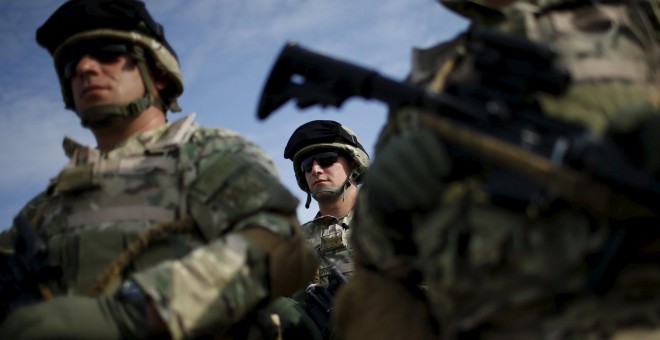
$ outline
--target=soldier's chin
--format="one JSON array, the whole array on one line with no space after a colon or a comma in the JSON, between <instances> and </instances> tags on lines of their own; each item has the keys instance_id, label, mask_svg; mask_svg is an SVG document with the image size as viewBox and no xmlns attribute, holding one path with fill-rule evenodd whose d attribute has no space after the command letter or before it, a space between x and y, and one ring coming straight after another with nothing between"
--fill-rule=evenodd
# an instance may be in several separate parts
<instances>
[{"instance_id":1,"label":"soldier's chin","mask_svg":"<svg viewBox=\"0 0 660 340\"><path fill-rule=\"evenodd\" d=\"M321 187L314 192L313 197L318 203L332 202L336 201L337 197L337 188L333 187Z\"/></svg>"}]
</instances>

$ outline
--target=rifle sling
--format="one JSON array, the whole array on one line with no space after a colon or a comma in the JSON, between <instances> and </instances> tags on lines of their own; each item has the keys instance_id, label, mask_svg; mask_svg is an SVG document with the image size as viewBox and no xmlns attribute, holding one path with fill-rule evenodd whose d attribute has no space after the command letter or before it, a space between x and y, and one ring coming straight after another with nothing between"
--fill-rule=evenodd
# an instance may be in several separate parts
<instances>
[{"instance_id":1,"label":"rifle sling","mask_svg":"<svg viewBox=\"0 0 660 340\"><path fill-rule=\"evenodd\" d=\"M420 112L418 118L421 126L428 127L438 132L445 140L481 157L492 164L506 168L541 185L550 192L559 196L574 204L588 209L596 214L618 220L622 220L632 217L654 217L658 215L648 208L632 201L628 198L615 192L606 185L588 178L583 174L569 168L556 166L551 160L491 136L467 128L446 118L428 112Z\"/></svg>"}]
</instances>

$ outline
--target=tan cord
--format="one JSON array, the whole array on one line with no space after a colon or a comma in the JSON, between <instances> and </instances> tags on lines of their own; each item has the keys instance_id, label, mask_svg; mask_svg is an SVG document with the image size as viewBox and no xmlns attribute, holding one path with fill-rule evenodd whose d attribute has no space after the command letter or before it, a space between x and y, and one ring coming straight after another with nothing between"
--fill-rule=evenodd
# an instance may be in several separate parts
<instances>
[{"instance_id":1,"label":"tan cord","mask_svg":"<svg viewBox=\"0 0 660 340\"><path fill-rule=\"evenodd\" d=\"M180 233L190 232L196 230L195 223L191 220L187 219L178 221L157 223L140 235L138 239L132 242L125 251L120 254L118 258L99 275L94 283L87 292L87 296L96 297L103 293L110 282L121 273L126 266L130 263L148 247L152 241L167 232Z\"/></svg>"}]
</instances>

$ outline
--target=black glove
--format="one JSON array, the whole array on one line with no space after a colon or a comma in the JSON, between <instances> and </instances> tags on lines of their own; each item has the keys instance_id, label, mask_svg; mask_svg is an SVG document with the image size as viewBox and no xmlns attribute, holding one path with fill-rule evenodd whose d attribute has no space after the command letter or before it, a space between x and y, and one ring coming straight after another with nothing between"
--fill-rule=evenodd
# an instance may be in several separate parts
<instances>
[{"instance_id":1,"label":"black glove","mask_svg":"<svg viewBox=\"0 0 660 340\"><path fill-rule=\"evenodd\" d=\"M436 135L429 131L419 130L400 136L395 137L386 142L366 175L365 184L368 194L369 209L384 219L381 221L389 225L395 225L406 221L400 221L407 218L411 212L428 210L435 205L439 198L443 187L443 178L449 175L451 171L451 160L443 143Z\"/></svg>"},{"instance_id":2,"label":"black glove","mask_svg":"<svg viewBox=\"0 0 660 340\"><path fill-rule=\"evenodd\" d=\"M645 171L656 179L660 179L660 114L656 112L649 113L649 117L641 122L633 129L622 131L612 129L608 132L612 138L623 150L632 163Z\"/></svg>"},{"instance_id":3,"label":"black glove","mask_svg":"<svg viewBox=\"0 0 660 340\"><path fill-rule=\"evenodd\" d=\"M66 296L20 308L9 316L2 324L0 328L0 339L132 339L147 338L154 335L155 331L151 329L145 315L143 308L134 304L119 294L97 298L93 298L77 296Z\"/></svg>"}]
</instances>

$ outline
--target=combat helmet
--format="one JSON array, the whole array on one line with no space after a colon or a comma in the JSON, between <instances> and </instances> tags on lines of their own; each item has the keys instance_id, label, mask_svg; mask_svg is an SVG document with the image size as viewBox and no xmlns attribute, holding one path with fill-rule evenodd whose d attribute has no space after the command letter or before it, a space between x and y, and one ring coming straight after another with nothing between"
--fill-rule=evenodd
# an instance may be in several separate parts
<instances>
[{"instance_id":1,"label":"combat helmet","mask_svg":"<svg viewBox=\"0 0 660 340\"><path fill-rule=\"evenodd\" d=\"M337 188L332 192L335 196L339 196L353 183L359 184L362 180L362 176L369 166L369 156L360 142L358 136L349 128L335 121L329 120L314 120L299 126L292 134L285 147L284 154L284 158L292 161L294 171L298 186L308 194L306 208L310 206L311 198L315 193L311 193L306 182L305 175L302 170L300 164L309 154L325 150L336 150L347 156L353 161L355 165L348 177L341 187Z\"/></svg>"},{"instance_id":2,"label":"combat helmet","mask_svg":"<svg viewBox=\"0 0 660 340\"><path fill-rule=\"evenodd\" d=\"M517 11L522 11L525 13L540 13L549 8L567 5L574 6L580 1L572 0L537 0L531 1L509 0L437 0L437 2L456 14L460 15L474 23L478 23L488 25L495 25L502 22L508 16ZM519 7L519 9L508 10L509 6L511 8Z\"/></svg>"},{"instance_id":3,"label":"combat helmet","mask_svg":"<svg viewBox=\"0 0 660 340\"><path fill-rule=\"evenodd\" d=\"M165 38L163 27L153 19L146 9L144 2L137 0L70 0L63 4L36 32L36 39L39 45L47 49L53 58L66 108L73 110L74 105L70 82L65 75L65 65L71 53L75 53L77 48L91 44L98 44L108 41L125 43L136 63L145 86L145 95L126 105L99 105L82 112L77 112L84 127L114 115L127 116L138 115L151 105L156 105L165 112L169 109L174 112L181 111L176 100L183 92L184 86L177 55ZM170 80L166 88L160 91L160 97L156 97L152 67L166 75Z\"/></svg>"},{"instance_id":4,"label":"combat helmet","mask_svg":"<svg viewBox=\"0 0 660 340\"><path fill-rule=\"evenodd\" d=\"M437 0L441 5L453 12L473 22L489 25L491 25L501 21L505 18L504 13L494 4L498 2L505 3L510 1L508 0L498 0L491 2L484 0Z\"/></svg>"}]
</instances>

